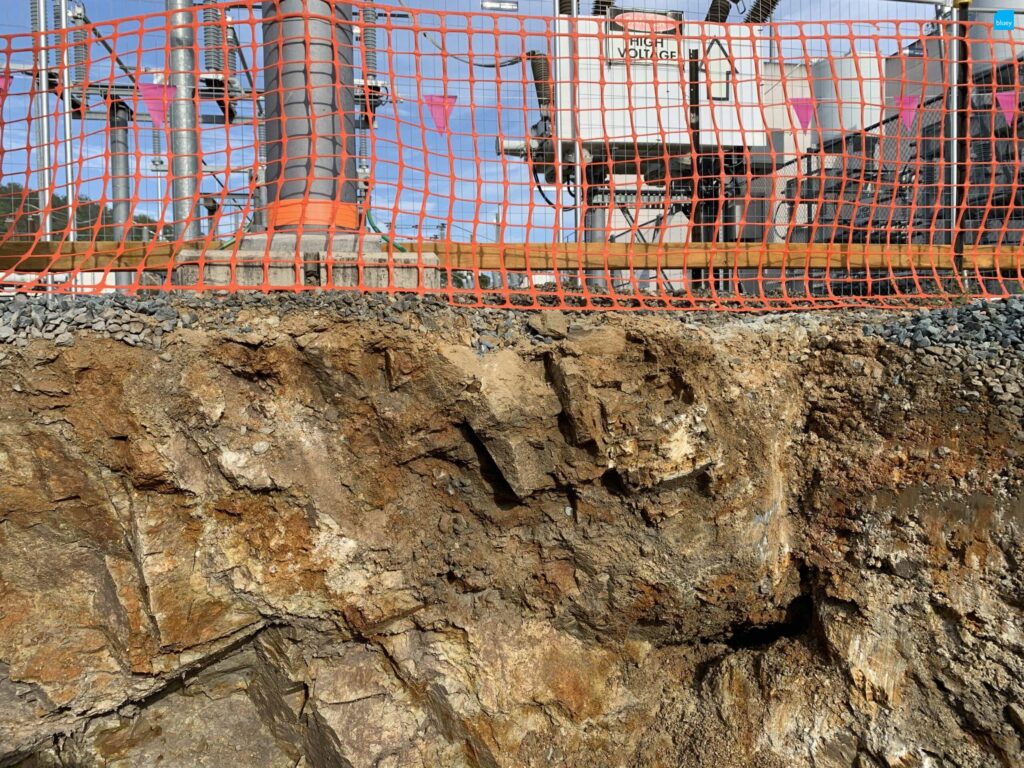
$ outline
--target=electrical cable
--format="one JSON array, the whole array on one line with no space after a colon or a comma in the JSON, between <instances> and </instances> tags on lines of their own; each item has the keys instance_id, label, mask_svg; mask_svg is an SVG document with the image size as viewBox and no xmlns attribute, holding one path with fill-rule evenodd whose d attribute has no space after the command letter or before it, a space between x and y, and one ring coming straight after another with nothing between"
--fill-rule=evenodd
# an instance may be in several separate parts
<instances>
[{"instance_id":1,"label":"electrical cable","mask_svg":"<svg viewBox=\"0 0 1024 768\"><path fill-rule=\"evenodd\" d=\"M422 36L426 39L443 54L447 57L468 65L473 66L490 69L496 69L513 66L527 60L529 53L526 53L500 60L493 64L479 62L454 54L448 52L445 47L443 38L426 31L421 31ZM416 11L403 0L397 0L398 4L404 8L411 11Z\"/></svg>"},{"instance_id":2,"label":"electrical cable","mask_svg":"<svg viewBox=\"0 0 1024 768\"><path fill-rule=\"evenodd\" d=\"M468 234L472 237L480 237L480 233L474 233L473 230L455 223L451 223L451 228L458 229ZM482 236L486 239L489 239L490 242L494 242L494 240L489 238L485 235Z\"/></svg>"},{"instance_id":3,"label":"electrical cable","mask_svg":"<svg viewBox=\"0 0 1024 768\"><path fill-rule=\"evenodd\" d=\"M407 249L394 240L392 236L382 230L377 224L373 216L371 208L367 207L365 213L366 222L374 232L381 235L381 240L386 244L392 245L398 252L408 253Z\"/></svg>"},{"instance_id":4,"label":"electrical cable","mask_svg":"<svg viewBox=\"0 0 1024 768\"><path fill-rule=\"evenodd\" d=\"M533 177L537 190L543 199L549 207L558 208L557 204L548 197L544 190L536 167L532 168ZM570 210L575 207L572 206L565 209Z\"/></svg>"}]
</instances>

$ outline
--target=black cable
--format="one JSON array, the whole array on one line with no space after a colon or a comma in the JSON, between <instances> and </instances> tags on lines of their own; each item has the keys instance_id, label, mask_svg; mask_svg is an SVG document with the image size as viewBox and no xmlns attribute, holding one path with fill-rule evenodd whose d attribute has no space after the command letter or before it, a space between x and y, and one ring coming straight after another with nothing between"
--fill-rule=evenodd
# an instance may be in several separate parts
<instances>
[{"instance_id":1,"label":"black cable","mask_svg":"<svg viewBox=\"0 0 1024 768\"><path fill-rule=\"evenodd\" d=\"M544 191L537 169L533 166L533 177L537 190L546 203L551 207L556 208L558 207L556 203L551 200ZM573 210L576 206L563 206L563 210Z\"/></svg>"},{"instance_id":2,"label":"black cable","mask_svg":"<svg viewBox=\"0 0 1024 768\"><path fill-rule=\"evenodd\" d=\"M424 36L433 44L441 50L447 57L468 65L482 68L493 69L498 69L517 65L526 59L525 54L500 61L493 64L479 62L446 52L443 47L439 46L429 37L428 33L424 32Z\"/></svg>"}]
</instances>

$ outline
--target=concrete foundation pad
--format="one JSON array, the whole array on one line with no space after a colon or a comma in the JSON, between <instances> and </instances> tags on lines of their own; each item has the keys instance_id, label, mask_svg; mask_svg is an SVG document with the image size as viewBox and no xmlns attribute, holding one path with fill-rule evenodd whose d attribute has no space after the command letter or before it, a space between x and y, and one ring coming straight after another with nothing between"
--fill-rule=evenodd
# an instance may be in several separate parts
<instances>
[{"instance_id":1,"label":"concrete foundation pad","mask_svg":"<svg viewBox=\"0 0 1024 768\"><path fill-rule=\"evenodd\" d=\"M387 288L413 290L423 289L437 289L441 288L439 261L435 254L402 253L386 254L343 254L333 253L329 271L325 266L322 286L338 288Z\"/></svg>"},{"instance_id":2,"label":"concrete foundation pad","mask_svg":"<svg viewBox=\"0 0 1024 768\"><path fill-rule=\"evenodd\" d=\"M250 250L242 248L222 251L183 251L177 256L181 265L175 271L175 284L194 287L199 281L199 258L204 257L203 281L204 287L253 286L286 287L304 286L343 289L391 289L402 290L437 289L441 287L439 262L435 254L365 252L349 251L299 250L294 247L284 250L262 248ZM299 245L304 249L307 243Z\"/></svg>"}]
</instances>

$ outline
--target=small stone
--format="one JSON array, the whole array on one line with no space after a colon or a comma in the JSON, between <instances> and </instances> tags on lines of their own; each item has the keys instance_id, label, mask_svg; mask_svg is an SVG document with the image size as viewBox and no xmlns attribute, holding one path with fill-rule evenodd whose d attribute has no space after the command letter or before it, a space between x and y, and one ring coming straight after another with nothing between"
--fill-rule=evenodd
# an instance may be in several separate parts
<instances>
[{"instance_id":1,"label":"small stone","mask_svg":"<svg viewBox=\"0 0 1024 768\"><path fill-rule=\"evenodd\" d=\"M537 313L528 320L527 325L536 333L541 336L545 336L554 339L565 339L568 334L568 321L564 313L560 311L543 311Z\"/></svg>"},{"instance_id":2,"label":"small stone","mask_svg":"<svg viewBox=\"0 0 1024 768\"><path fill-rule=\"evenodd\" d=\"M65 332L56 337L55 342L56 346L67 347L73 345L75 340L74 335L68 332Z\"/></svg>"}]
</instances>

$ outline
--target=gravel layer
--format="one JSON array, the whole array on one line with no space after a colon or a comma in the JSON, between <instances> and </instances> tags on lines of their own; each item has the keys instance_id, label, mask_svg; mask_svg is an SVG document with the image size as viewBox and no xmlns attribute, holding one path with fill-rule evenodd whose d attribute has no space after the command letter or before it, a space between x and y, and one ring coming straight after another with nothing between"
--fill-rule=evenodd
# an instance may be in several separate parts
<instances>
[{"instance_id":1,"label":"gravel layer","mask_svg":"<svg viewBox=\"0 0 1024 768\"><path fill-rule=\"evenodd\" d=\"M883 322L863 326L864 335L876 335L889 342L910 350L921 357L924 364L939 367L949 374L950 386L957 388L966 400L979 400L986 394L995 401L1008 404L1008 411L1018 417L1024 417L1024 401L1021 397L1024 380L1024 298L1014 297L1004 300L974 302L962 305L889 317Z\"/></svg>"},{"instance_id":2,"label":"gravel layer","mask_svg":"<svg viewBox=\"0 0 1024 768\"><path fill-rule=\"evenodd\" d=\"M19 295L0 302L0 344L23 346L36 339L49 340L59 346L72 346L79 333L117 340L130 345L161 350L166 335L178 329L198 327L247 333L254 329L248 324L258 314L285 316L293 312L319 312L331 318L374 320L403 327L453 333L484 353L529 339L542 344L564 337L568 323L562 312L530 312L452 306L442 297L397 296L333 292L271 295L243 294L200 296L186 294L130 297L119 294L83 297Z\"/></svg>"},{"instance_id":3,"label":"gravel layer","mask_svg":"<svg viewBox=\"0 0 1024 768\"><path fill-rule=\"evenodd\" d=\"M117 340L127 344L161 350L165 335L183 328L201 327L245 333L254 330L246 324L256 315L314 311L339 319L366 319L411 328L454 333L484 353L529 339L537 343L549 343L564 337L570 324L582 321L596 322L601 314L553 311L536 312L451 306L444 298L339 292L308 294L217 294L206 296L179 294L130 297L118 293L99 296L17 296L0 302L0 344L23 346L35 339L52 340L57 346L71 346L79 333ZM703 326L726 323L795 323L812 329L826 326L840 318L844 324L863 324L863 332L923 355L926 363L972 372L977 366L1018 370L1024 357L1024 298L1016 297L1001 301L977 302L948 308L899 314L865 311L763 315L732 315L720 312L667 313L658 311L630 312L671 317L686 325ZM1006 394L1017 395L1013 381L1010 387Z\"/></svg>"}]
</instances>

